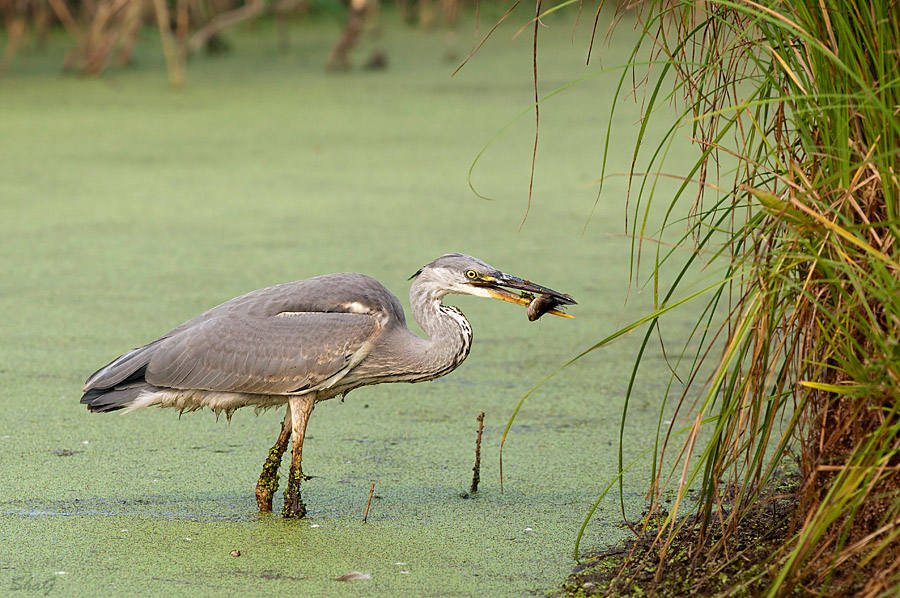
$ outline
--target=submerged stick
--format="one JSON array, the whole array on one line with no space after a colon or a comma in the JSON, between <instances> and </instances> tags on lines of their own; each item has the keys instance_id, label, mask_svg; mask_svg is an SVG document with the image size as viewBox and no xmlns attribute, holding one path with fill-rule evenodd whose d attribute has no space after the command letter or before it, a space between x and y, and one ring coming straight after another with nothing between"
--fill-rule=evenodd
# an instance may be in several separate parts
<instances>
[{"instance_id":1,"label":"submerged stick","mask_svg":"<svg viewBox=\"0 0 900 598\"><path fill-rule=\"evenodd\" d=\"M373 482L371 486L363 520L363 523L366 523L368 514L369 512L370 506L374 491L375 483Z\"/></svg>"},{"instance_id":2,"label":"submerged stick","mask_svg":"<svg viewBox=\"0 0 900 598\"><path fill-rule=\"evenodd\" d=\"M478 424L479 424L476 442L475 459L475 463L473 469L473 477L469 495L474 495L477 491L478 486L480 479L480 452L483 430L483 422L485 414L483 411L477 418Z\"/></svg>"}]
</instances>

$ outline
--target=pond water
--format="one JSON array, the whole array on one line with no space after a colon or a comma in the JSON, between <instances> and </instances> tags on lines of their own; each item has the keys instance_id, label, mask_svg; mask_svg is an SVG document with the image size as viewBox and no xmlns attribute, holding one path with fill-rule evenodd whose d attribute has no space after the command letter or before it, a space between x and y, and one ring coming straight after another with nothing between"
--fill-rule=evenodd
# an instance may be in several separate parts
<instances>
[{"instance_id":1,"label":"pond water","mask_svg":"<svg viewBox=\"0 0 900 598\"><path fill-rule=\"evenodd\" d=\"M280 54L269 26L234 35L231 56L191 60L185 90L168 90L160 51L151 38L138 49L136 69L92 80L58 75L61 39L47 56L26 50L0 85L0 528L0 593L82 596L214 595L515 596L553 591L571 569L574 538L590 505L615 475L621 409L636 339L627 339L564 370L529 398L511 429L504 451L504 489L499 491L498 451L502 430L521 397L564 362L622 325L650 303L634 288L626 310L630 243L624 236L625 178L611 178L595 210L596 184L615 74L588 80L543 104L533 201L526 220L534 115L519 119L488 149L472 173L481 200L467 186L468 167L485 144L532 101L530 34L510 41L519 24L503 27L453 79L450 75L468 50L474 22L460 24L457 35L405 28L386 15L378 38L368 38L355 55L360 63L373 47L387 52L387 70L326 74L322 67L338 23L298 24L290 51ZM90 414L78 402L85 377L122 352L154 338L215 304L255 288L329 272L361 271L380 279L408 306L408 276L435 257L449 251L469 252L508 272L574 295L573 321L549 316L530 324L523 309L501 302L449 298L468 315L476 334L470 357L458 370L432 383L364 388L318 406L310 422L304 454L308 519L295 522L257 513L253 491L264 458L279 429L282 412L237 411L230 423L207 412L184 414L154 409L128 414ZM541 33L541 89L545 93L601 68L600 59L584 66L591 23L571 12L550 17ZM629 417L626 460L638 455L651 442L668 374L658 343L648 349ZM590 525L585 547L602 546L624 537L617 489L604 500ZM625 104L612 158L611 173L628 170L637 109ZM650 464L625 478L627 516L641 515ZM477 415L486 412L480 488L474 499L460 498L471 482ZM602 67L622 63L632 41L616 39L603 50ZM371 574L371 580L343 583L333 580L351 569ZM361 521L372 482L376 488L367 523Z\"/></svg>"}]
</instances>

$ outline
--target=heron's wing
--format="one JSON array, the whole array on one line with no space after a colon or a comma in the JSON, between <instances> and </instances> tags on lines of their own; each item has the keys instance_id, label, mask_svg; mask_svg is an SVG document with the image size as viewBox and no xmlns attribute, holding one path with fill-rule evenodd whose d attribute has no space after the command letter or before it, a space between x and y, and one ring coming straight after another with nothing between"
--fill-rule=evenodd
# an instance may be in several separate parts
<instances>
[{"instance_id":1,"label":"heron's wing","mask_svg":"<svg viewBox=\"0 0 900 598\"><path fill-rule=\"evenodd\" d=\"M150 358L145 374L146 382L160 387L269 394L283 394L302 391L321 385L327 386L332 378L341 376L354 367L367 355L381 327L377 319L369 315L348 313L286 312L274 316L252 317L234 314L211 318L180 330L160 342Z\"/></svg>"},{"instance_id":2,"label":"heron's wing","mask_svg":"<svg viewBox=\"0 0 900 598\"><path fill-rule=\"evenodd\" d=\"M105 391L140 381L177 388L204 388L216 384L208 389L268 393L291 392L315 381L345 372L365 356L371 346L365 342L387 327L406 326L402 308L395 295L375 280L362 274L344 273L321 276L253 291L208 310L148 344L129 351L93 373L86 381L84 391L102 395ZM352 355L348 366L342 366L341 358ZM280 389L292 385L295 378L298 385L287 390Z\"/></svg>"}]
</instances>

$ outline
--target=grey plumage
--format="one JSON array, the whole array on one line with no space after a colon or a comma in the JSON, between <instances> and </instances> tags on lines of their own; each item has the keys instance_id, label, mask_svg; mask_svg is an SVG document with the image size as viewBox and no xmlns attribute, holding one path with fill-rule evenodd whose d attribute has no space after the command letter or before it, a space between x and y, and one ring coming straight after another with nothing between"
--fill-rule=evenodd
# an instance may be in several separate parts
<instances>
[{"instance_id":1,"label":"grey plumage","mask_svg":"<svg viewBox=\"0 0 900 598\"><path fill-rule=\"evenodd\" d=\"M92 411L107 411L128 406L143 390L154 392L161 388L270 395L284 395L310 388L338 373L356 358L356 364L370 348L366 342L382 333L391 323L405 325L402 308L396 297L374 279L360 274L333 274L257 290L222 304L181 325L155 341L126 353L88 378L83 401Z\"/></svg>"},{"instance_id":2,"label":"grey plumage","mask_svg":"<svg viewBox=\"0 0 900 598\"><path fill-rule=\"evenodd\" d=\"M315 403L363 386L385 382L415 382L433 379L455 369L468 356L473 329L458 308L443 305L442 298L449 293L471 294L527 305L531 300L501 287L551 295L557 305L575 304L571 297L499 271L480 260L461 254L447 254L426 265L413 276L410 297L413 316L428 336L426 340L408 331L401 303L385 286L367 275L351 273L325 275L253 291L208 310L146 345L133 349L92 374L86 381L81 401L94 413L156 405L190 411L204 406L228 414L243 406L269 407L290 402L285 424L292 423L291 410L304 421L301 429L295 429L295 457L299 472L299 452L296 446L305 431L305 423Z\"/></svg>"}]
</instances>

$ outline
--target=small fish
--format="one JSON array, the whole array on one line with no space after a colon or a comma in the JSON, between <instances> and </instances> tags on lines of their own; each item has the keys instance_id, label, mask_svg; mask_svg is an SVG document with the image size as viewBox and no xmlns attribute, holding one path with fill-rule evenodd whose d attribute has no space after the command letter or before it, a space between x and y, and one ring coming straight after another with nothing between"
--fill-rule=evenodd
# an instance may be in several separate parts
<instances>
[{"instance_id":1,"label":"small fish","mask_svg":"<svg viewBox=\"0 0 900 598\"><path fill-rule=\"evenodd\" d=\"M565 306L578 304L570 295L561 293L540 287L546 291L539 296L535 297L535 295L529 292L522 292L517 295L511 295L508 301L527 307L527 313L529 321L534 321L548 313L554 315L567 318L575 317L562 311Z\"/></svg>"},{"instance_id":2,"label":"small fish","mask_svg":"<svg viewBox=\"0 0 900 598\"><path fill-rule=\"evenodd\" d=\"M549 294L543 294L531 300L527 307L527 314L529 321L535 321L548 312L554 313L554 315L565 315L555 309L563 303L559 299Z\"/></svg>"}]
</instances>

